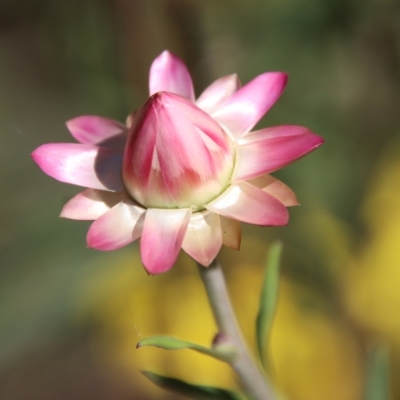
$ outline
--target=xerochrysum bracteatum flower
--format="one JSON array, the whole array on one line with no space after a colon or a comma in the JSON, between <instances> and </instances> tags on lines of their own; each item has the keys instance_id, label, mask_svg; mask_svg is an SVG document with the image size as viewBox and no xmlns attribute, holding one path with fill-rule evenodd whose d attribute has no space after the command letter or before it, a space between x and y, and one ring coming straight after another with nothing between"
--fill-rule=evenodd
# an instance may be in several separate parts
<instances>
[{"instance_id":1,"label":"xerochrysum bracteatum flower","mask_svg":"<svg viewBox=\"0 0 400 400\"><path fill-rule=\"evenodd\" d=\"M240 222L266 226L279 226L288 224L288 207L299 204L293 191L269 174L305 155L322 144L324 140L304 127L289 125L270 127L250 132L254 126L279 98L287 82L287 74L279 72L268 72L260 75L242 87L236 75L225 76L215 81L195 100L191 77L184 63L168 51L164 51L151 65L149 83L150 97L142 107L128 118L127 125L98 116L81 116L67 122L67 127L78 143L58 143L42 145L33 152L33 158L45 173L60 181L88 188L67 202L61 213L62 217L80 220L94 220L88 231L87 246L101 250L114 250L139 239L142 262L150 274L162 273L171 268L181 248L202 265L208 266L218 253L222 245L239 249L241 236Z\"/></svg>"}]
</instances>

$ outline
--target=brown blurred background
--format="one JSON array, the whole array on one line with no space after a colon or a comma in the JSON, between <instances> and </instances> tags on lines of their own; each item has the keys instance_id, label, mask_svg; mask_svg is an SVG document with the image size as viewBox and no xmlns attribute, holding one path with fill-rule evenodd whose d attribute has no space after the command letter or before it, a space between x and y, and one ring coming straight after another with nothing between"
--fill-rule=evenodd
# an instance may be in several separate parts
<instances>
[{"instance_id":1,"label":"brown blurred background","mask_svg":"<svg viewBox=\"0 0 400 400\"><path fill-rule=\"evenodd\" d=\"M44 175L31 160L30 152L42 143L72 141L63 122L78 115L95 114L121 120L146 100L148 71L152 60L165 48L184 58L194 77L197 94L216 77L237 72L244 83L263 72L276 70L289 72L289 84L282 98L258 126L296 124L308 126L326 139L326 144L314 153L275 174L295 190L302 206L291 210L291 225L280 229L245 227L241 253L224 249L222 256L237 311L248 340L253 343L255 317L263 264L270 242L278 238L285 242L279 304L269 349L274 365L272 377L277 389L289 400L366 400L364 391L368 349L381 342L390 349L391 400L400 398L400 3L393 0L0 0L0 398L7 400L94 399L98 400L173 399L179 398L153 387L138 371L146 369L198 383L237 388L236 380L224 364L186 351L173 353L151 348L134 349L139 339L153 334L168 334L208 345L216 331L193 262L183 253L171 273L149 278L141 267L136 244L115 252L101 253L85 248L85 235L89 223L57 219L62 205L80 189L62 184Z\"/></svg>"}]
</instances>

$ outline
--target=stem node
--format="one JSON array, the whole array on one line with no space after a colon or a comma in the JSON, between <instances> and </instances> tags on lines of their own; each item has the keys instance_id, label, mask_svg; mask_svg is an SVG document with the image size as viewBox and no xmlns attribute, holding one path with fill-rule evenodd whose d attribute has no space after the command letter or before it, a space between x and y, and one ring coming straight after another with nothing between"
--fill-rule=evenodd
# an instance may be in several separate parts
<instances>
[{"instance_id":1,"label":"stem node","mask_svg":"<svg viewBox=\"0 0 400 400\"><path fill-rule=\"evenodd\" d=\"M218 328L219 332L214 339L213 346L221 346L225 347L228 344L230 348L236 350L236 356L232 357L228 362L239 378L244 391L253 400L277 400L266 377L252 359L240 332L232 306L229 297L225 280L221 266L216 258L207 269L198 263L198 269L204 285Z\"/></svg>"}]
</instances>

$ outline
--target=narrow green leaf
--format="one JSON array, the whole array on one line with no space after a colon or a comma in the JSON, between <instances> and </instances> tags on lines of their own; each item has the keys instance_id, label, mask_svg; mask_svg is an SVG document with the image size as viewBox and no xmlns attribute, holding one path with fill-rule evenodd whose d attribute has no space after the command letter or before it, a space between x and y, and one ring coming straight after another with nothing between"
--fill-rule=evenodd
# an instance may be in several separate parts
<instances>
[{"instance_id":1,"label":"narrow green leaf","mask_svg":"<svg viewBox=\"0 0 400 400\"><path fill-rule=\"evenodd\" d=\"M231 360L235 355L234 349L227 349L224 351L211 349L189 342L166 336L156 336L143 339L137 343L137 348L148 346L153 346L168 350L175 350L190 349L212 357L222 361L227 362Z\"/></svg>"},{"instance_id":2,"label":"narrow green leaf","mask_svg":"<svg viewBox=\"0 0 400 400\"><path fill-rule=\"evenodd\" d=\"M389 400L389 352L387 348L383 346L371 350L369 354L364 399L367 400Z\"/></svg>"},{"instance_id":3,"label":"narrow green leaf","mask_svg":"<svg viewBox=\"0 0 400 400\"><path fill-rule=\"evenodd\" d=\"M265 349L268 341L273 320L275 314L279 285L279 271L281 254L283 246L280 242L272 243L266 262L264 279L261 292L259 310L257 317L256 330L258 350L260 359L265 367L269 366L265 355L266 353Z\"/></svg>"},{"instance_id":4,"label":"narrow green leaf","mask_svg":"<svg viewBox=\"0 0 400 400\"><path fill-rule=\"evenodd\" d=\"M181 395L190 397L191 399L200 400L218 399L219 400L242 400L242 397L235 393L227 390L213 387L191 384L178 379L163 376L147 371L142 371L143 375L147 377L151 381L158 386L164 389L169 390Z\"/></svg>"}]
</instances>

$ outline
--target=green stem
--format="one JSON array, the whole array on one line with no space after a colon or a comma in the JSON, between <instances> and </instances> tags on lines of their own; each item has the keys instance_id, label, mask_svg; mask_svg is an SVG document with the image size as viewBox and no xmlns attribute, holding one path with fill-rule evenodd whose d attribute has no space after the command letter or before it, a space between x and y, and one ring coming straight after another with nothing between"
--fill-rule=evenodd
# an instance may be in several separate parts
<instances>
[{"instance_id":1,"label":"green stem","mask_svg":"<svg viewBox=\"0 0 400 400\"><path fill-rule=\"evenodd\" d=\"M276 400L267 378L259 369L252 359L240 332L232 306L229 297L222 269L216 258L208 268L198 265L198 269L206 290L209 301L220 333L234 344L237 354L230 363L231 367L236 373L246 394L253 400Z\"/></svg>"}]
</instances>

